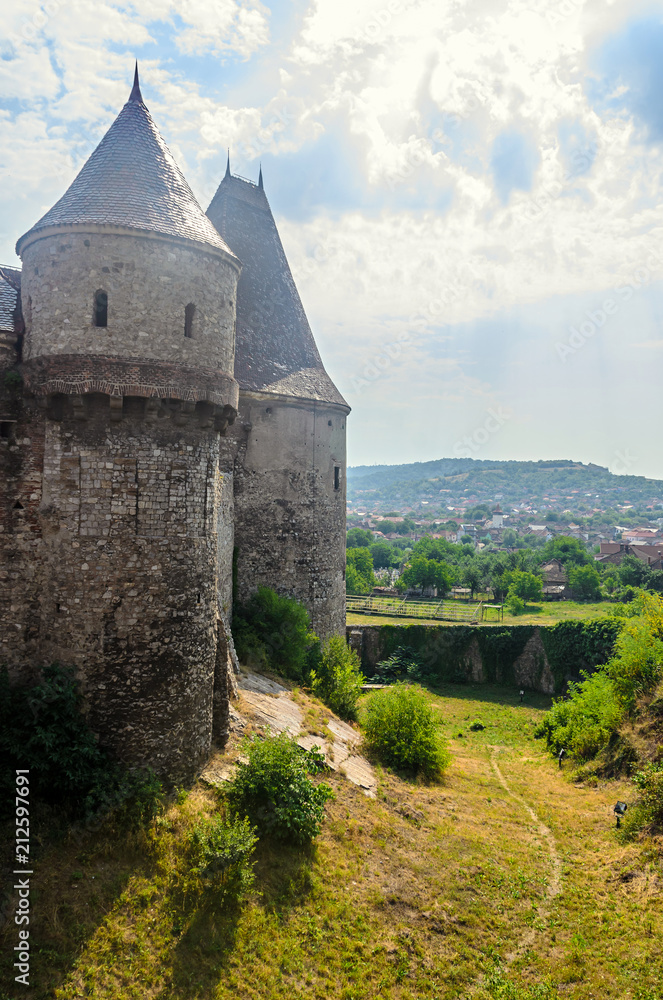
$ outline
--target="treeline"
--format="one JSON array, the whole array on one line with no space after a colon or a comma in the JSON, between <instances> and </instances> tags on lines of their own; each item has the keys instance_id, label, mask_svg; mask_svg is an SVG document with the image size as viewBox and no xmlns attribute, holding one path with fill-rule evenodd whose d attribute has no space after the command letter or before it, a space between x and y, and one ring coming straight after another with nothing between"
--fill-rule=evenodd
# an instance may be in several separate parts
<instances>
[{"instance_id":1,"label":"treeline","mask_svg":"<svg viewBox=\"0 0 663 1000\"><path fill-rule=\"evenodd\" d=\"M476 551L468 537L467 544L456 544L426 536L414 544L405 539L375 541L370 531L354 527L348 533L346 588L348 594L367 594L380 583L388 582L390 569L398 569L400 574L394 585L400 591L435 588L439 597L445 597L454 586L468 588L472 599L478 593L490 593L496 601L509 600L516 614L526 603L543 599L541 565L556 558L564 565L574 599L581 601L598 601L602 599L630 601L642 588L663 593L663 571L653 571L635 556L626 556L620 565L597 563L581 542L569 537L557 536L538 549L522 548L509 552Z\"/></svg>"}]
</instances>

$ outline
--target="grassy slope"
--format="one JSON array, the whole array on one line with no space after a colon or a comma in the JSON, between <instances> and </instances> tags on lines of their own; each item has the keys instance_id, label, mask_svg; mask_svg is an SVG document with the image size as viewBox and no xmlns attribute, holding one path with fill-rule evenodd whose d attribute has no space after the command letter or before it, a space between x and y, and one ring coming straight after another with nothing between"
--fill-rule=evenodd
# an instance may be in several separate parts
<instances>
[{"instance_id":1,"label":"grassy slope","mask_svg":"<svg viewBox=\"0 0 663 1000\"><path fill-rule=\"evenodd\" d=\"M612 606L609 602L581 603L570 601L559 601L527 606L523 614L514 617L505 607L503 623L523 625L554 625L562 621L587 620L606 616ZM348 613L346 620L348 625L365 624L408 624L414 621L421 624L450 625L457 625L459 622L448 622L437 620L411 619L398 616L368 615ZM480 627L497 624L503 624L492 620L496 612L491 612L491 621L481 623Z\"/></svg>"},{"instance_id":2,"label":"grassy slope","mask_svg":"<svg viewBox=\"0 0 663 1000\"><path fill-rule=\"evenodd\" d=\"M238 916L218 916L212 906L183 900L178 885L177 844L195 816L214 807L214 793L199 784L183 803L172 805L151 839L120 842L101 828L44 851L36 864L33 937L32 989L20 988L20 997L71 1000L78 997L242 1000L270 998L391 998L483 996L479 980L496 956L506 957L533 928L532 948L514 962L507 975L522 986L552 975L562 997L653 1000L662 975L660 943L663 926L662 865L653 845L620 845L614 837L611 807L627 787L612 783L593 788L569 785L531 733L548 702L534 694L524 706L505 689L447 686L434 698L453 749L453 764L443 785L425 787L383 772L378 800L371 801L342 778L331 777L336 792L322 833L310 854L262 845L258 854L258 893ZM512 791L530 805L551 830L563 863L562 887L543 922L538 916L552 872L549 844L527 810L502 787L490 762L493 752ZM16 936L10 924L0 951L4 963ZM480 733L468 728L478 717L487 728ZM500 993L507 1000L522 994Z\"/></svg>"}]
</instances>

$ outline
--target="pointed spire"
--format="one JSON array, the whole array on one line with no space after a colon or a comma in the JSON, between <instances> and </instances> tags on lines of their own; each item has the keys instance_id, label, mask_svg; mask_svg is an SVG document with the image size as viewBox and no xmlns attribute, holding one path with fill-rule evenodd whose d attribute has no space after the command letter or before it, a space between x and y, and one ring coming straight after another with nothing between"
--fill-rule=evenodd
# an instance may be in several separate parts
<instances>
[{"instance_id":1,"label":"pointed spire","mask_svg":"<svg viewBox=\"0 0 663 1000\"><path fill-rule=\"evenodd\" d=\"M229 149L228 147L227 156L227 165L226 170L225 177L229 177L231 176L230 167L230 162Z\"/></svg>"},{"instance_id":2,"label":"pointed spire","mask_svg":"<svg viewBox=\"0 0 663 1000\"><path fill-rule=\"evenodd\" d=\"M263 187L263 181L262 168L260 163L259 177L258 182L258 186L262 191Z\"/></svg>"},{"instance_id":3,"label":"pointed spire","mask_svg":"<svg viewBox=\"0 0 663 1000\"><path fill-rule=\"evenodd\" d=\"M136 59L134 80L133 87L129 97L129 102L138 102L143 103L143 100L139 83L138 64Z\"/></svg>"}]
</instances>

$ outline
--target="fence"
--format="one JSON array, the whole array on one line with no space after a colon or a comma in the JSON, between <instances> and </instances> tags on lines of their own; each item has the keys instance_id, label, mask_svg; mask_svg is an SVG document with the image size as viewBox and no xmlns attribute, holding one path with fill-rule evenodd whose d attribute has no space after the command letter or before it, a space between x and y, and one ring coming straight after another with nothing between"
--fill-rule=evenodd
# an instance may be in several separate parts
<instances>
[{"instance_id":1,"label":"fence","mask_svg":"<svg viewBox=\"0 0 663 1000\"><path fill-rule=\"evenodd\" d=\"M476 605L463 604L453 601L428 602L385 597L347 596L347 613L393 616L415 619L439 620L472 623L478 623L484 620L485 607L483 601Z\"/></svg>"}]
</instances>

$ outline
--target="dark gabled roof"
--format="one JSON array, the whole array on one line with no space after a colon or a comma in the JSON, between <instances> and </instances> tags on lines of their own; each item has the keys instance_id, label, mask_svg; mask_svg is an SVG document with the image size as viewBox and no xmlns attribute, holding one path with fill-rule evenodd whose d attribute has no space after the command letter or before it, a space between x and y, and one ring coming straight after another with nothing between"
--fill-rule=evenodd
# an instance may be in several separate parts
<instances>
[{"instance_id":1,"label":"dark gabled roof","mask_svg":"<svg viewBox=\"0 0 663 1000\"><path fill-rule=\"evenodd\" d=\"M348 406L324 368L288 264L271 210L262 186L262 174L258 185L232 175L228 169L207 211L208 216L242 262L237 294L237 310L235 376L241 389L267 392Z\"/></svg>"},{"instance_id":2,"label":"dark gabled roof","mask_svg":"<svg viewBox=\"0 0 663 1000\"><path fill-rule=\"evenodd\" d=\"M15 326L14 321L18 295L20 291L21 270L13 267L2 265L0 269L0 330L14 332Z\"/></svg>"},{"instance_id":3,"label":"dark gabled roof","mask_svg":"<svg viewBox=\"0 0 663 1000\"><path fill-rule=\"evenodd\" d=\"M182 173L160 134L142 98L136 69L134 86L127 103L64 195L17 243L17 254L27 237L53 226L87 224L117 226L189 240L231 253L197 202Z\"/></svg>"}]
</instances>

